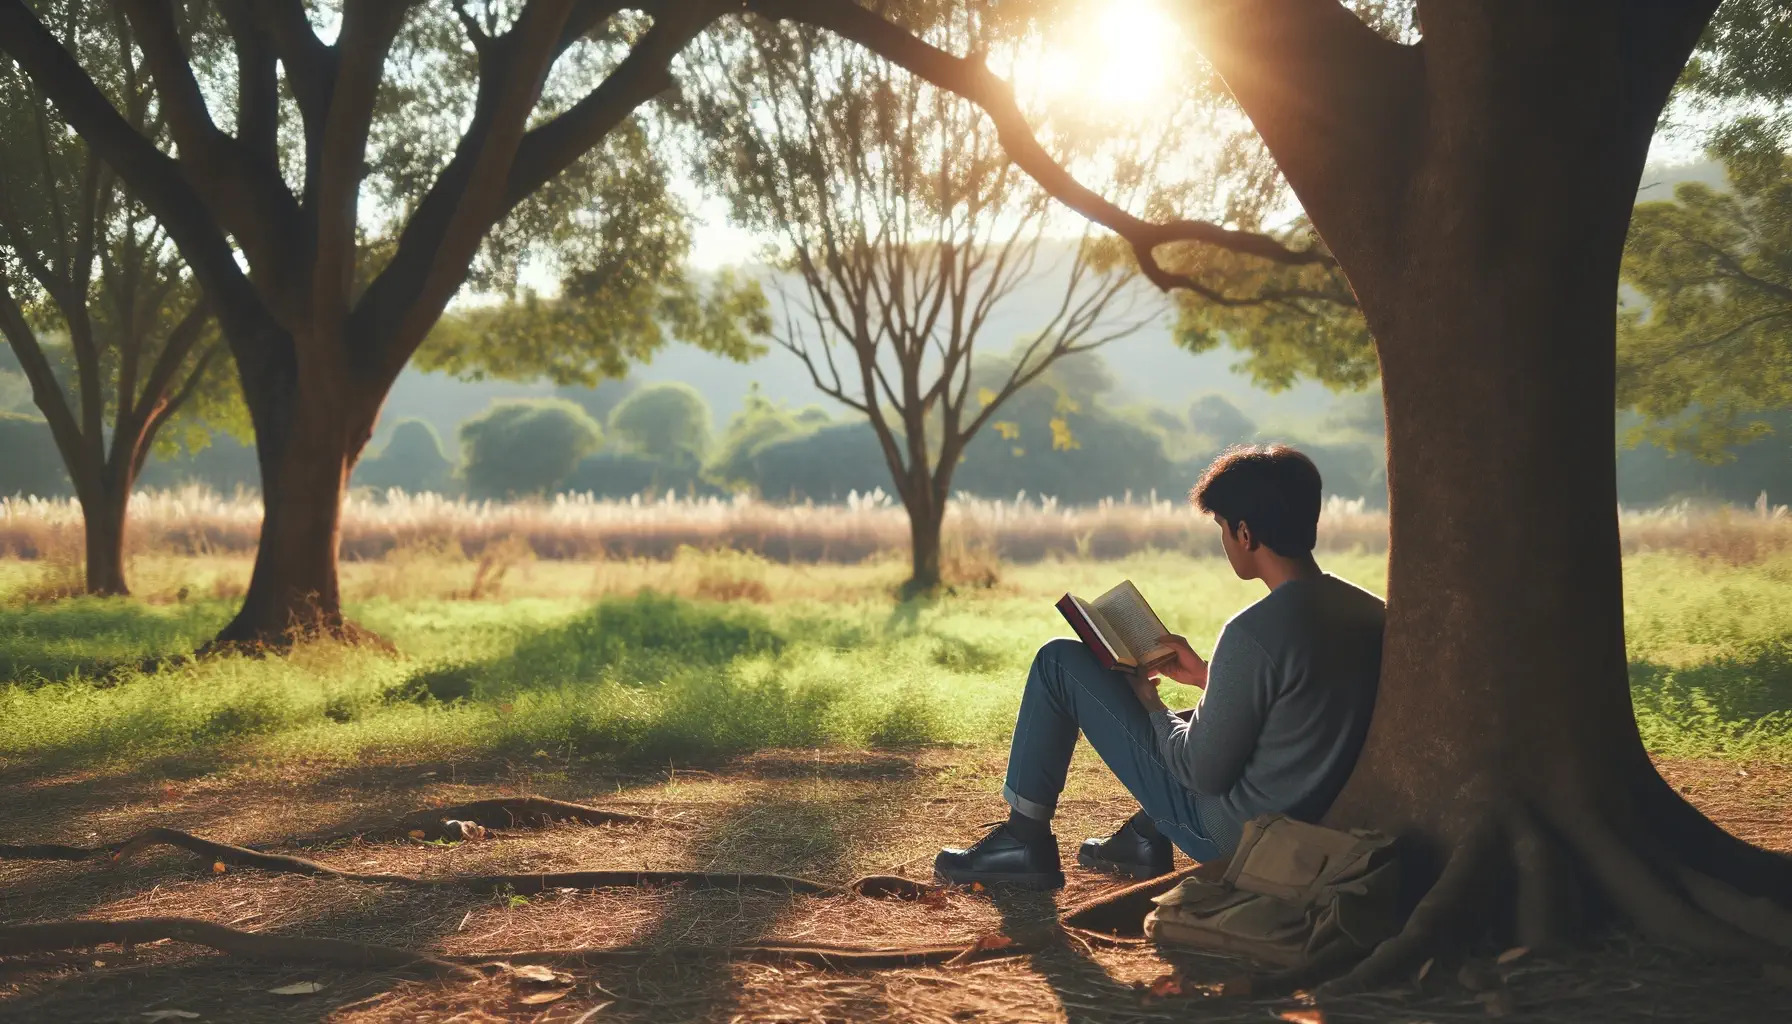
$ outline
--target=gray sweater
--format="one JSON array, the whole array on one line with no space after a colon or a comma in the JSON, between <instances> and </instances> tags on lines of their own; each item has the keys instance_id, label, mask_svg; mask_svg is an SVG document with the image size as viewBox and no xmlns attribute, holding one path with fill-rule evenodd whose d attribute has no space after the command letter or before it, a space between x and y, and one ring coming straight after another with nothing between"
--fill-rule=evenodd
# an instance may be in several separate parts
<instances>
[{"instance_id":1,"label":"gray sweater","mask_svg":"<svg viewBox=\"0 0 1792 1024\"><path fill-rule=\"evenodd\" d=\"M1226 623L1209 662L1209 685L1191 717L1161 711L1151 716L1159 747L1168 765L1196 796L1196 807L1207 835L1228 855L1237 847L1245 821L1270 811L1313 822L1324 814L1350 774L1368 728L1379 677L1384 611L1380 598L1327 573L1314 579L1288 581Z\"/></svg>"}]
</instances>

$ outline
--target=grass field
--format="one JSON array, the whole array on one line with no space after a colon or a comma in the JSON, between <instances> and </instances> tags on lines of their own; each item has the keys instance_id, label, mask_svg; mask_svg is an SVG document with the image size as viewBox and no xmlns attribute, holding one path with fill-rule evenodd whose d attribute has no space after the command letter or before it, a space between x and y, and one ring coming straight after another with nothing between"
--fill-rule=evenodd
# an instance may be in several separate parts
<instances>
[{"instance_id":1,"label":"grass field","mask_svg":"<svg viewBox=\"0 0 1792 1024\"><path fill-rule=\"evenodd\" d=\"M1221 559L1166 554L973 567L978 583L932 603L900 605L892 597L905 566L891 558L854 565L778 565L742 553L683 551L670 561L482 561L413 551L383 560L345 564L350 614L397 644L399 655L313 643L284 658L174 661L147 675L137 665L189 651L228 618L248 563L240 558L141 557L134 568L141 599L108 602L80 599L0 605L0 770L9 775L177 758L196 767L492 757L700 764L767 747L999 746L1012 722L1022 676L1036 646L1065 630L1051 604L1065 590L1094 593L1122 577L1134 578L1169 622L1207 651L1226 617L1259 594L1258 585L1235 580ZM1792 558L1781 555L1743 566L1667 553L1646 553L1625 562L1632 681L1644 736L1658 755L1792 759ZM1335 554L1327 567L1377 590L1385 569L1381 556ZM0 561L0 595L32 592L43 566Z\"/></svg>"},{"instance_id":2,"label":"grass field","mask_svg":"<svg viewBox=\"0 0 1792 1024\"><path fill-rule=\"evenodd\" d=\"M412 544L343 567L352 614L396 643L398 655L312 643L282 658L179 660L231 615L249 567L242 555L139 554L131 567L138 598L42 600L66 582L56 561L0 560L0 783L10 800L0 842L107 844L154 825L315 859L339 870L440 877L642 868L793 873L837 883L870 872L926 878L934 851L1003 813L997 793L1022 672L1039 642L1064 630L1050 604L1066 588L1090 593L1128 575L1204 650L1227 616L1258 594L1214 557L1183 553L1001 564L966 548L954 556L959 590L930 604L897 604L904 560L880 554L858 564L775 564L745 553L683 551L661 561L541 559L516 542L469 557L444 545ZM534 990L496 971L476 981L424 981L358 966L259 962L166 942L0 961L0 1017L24 1020L139 1020L165 1010L185 1019L377 1023L435 1020L682 1024L793 1021L1134 1023L1183 1020L1485 1020L1484 994L1451 987L1321 1001L1152 996L1165 977L1205 994L1248 970L1235 960L1146 945L1057 943L1027 957L866 973L690 955L698 943L974 944L1054 927L1062 909L1112 890L1113 879L1067 865L1068 887L1057 894L953 891L923 902L661 886L568 888L528 896L301 877L162 852L103 864L0 859L0 923L185 917L269 935L333 938L505 964L533 962L531 950L579 950L545 1013ZM1748 557L1645 551L1626 559L1631 671L1643 731L1667 781L1737 836L1773 849L1792 850L1792 556L1757 549ZM1538 1024L1644 1018L1674 1022L1779 1019L1784 987L1753 964L1707 964L1627 941L1511 969L1505 998ZM496 841L455 843L372 836L403 813L530 793L645 814L644 823L513 829ZM1135 805L1085 748L1076 759L1055 826L1062 847L1113 828ZM1327 554L1328 568L1373 587L1384 571L1380 554ZM296 981L315 994L282 996Z\"/></svg>"}]
</instances>

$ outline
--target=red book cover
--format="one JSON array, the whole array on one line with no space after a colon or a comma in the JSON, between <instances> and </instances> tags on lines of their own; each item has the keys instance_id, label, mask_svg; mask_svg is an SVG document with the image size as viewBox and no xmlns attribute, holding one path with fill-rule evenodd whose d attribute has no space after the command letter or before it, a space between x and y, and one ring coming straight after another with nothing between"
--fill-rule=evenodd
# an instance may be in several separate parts
<instances>
[{"instance_id":1,"label":"red book cover","mask_svg":"<svg viewBox=\"0 0 1792 1024\"><path fill-rule=\"evenodd\" d=\"M1127 670L1129 666L1121 664L1072 597L1068 593L1056 603L1056 607L1078 636L1090 649L1103 666L1111 670Z\"/></svg>"}]
</instances>

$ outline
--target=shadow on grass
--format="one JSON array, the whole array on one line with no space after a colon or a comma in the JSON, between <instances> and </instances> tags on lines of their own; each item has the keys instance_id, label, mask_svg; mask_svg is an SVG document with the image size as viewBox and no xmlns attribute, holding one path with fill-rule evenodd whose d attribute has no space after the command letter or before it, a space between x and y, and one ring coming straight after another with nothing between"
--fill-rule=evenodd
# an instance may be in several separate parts
<instances>
[{"instance_id":1,"label":"shadow on grass","mask_svg":"<svg viewBox=\"0 0 1792 1024\"><path fill-rule=\"evenodd\" d=\"M208 603L184 605L174 609L160 610L127 600L82 597L35 605L0 606L0 684L34 685L80 677L100 677L156 659L185 657L213 634L228 617L228 609Z\"/></svg>"},{"instance_id":2,"label":"shadow on grass","mask_svg":"<svg viewBox=\"0 0 1792 1024\"><path fill-rule=\"evenodd\" d=\"M1649 662L1632 662L1630 669L1633 703L1645 743L1652 752L1667 756L1792 757L1792 636L1692 666L1672 667Z\"/></svg>"},{"instance_id":3,"label":"shadow on grass","mask_svg":"<svg viewBox=\"0 0 1792 1024\"><path fill-rule=\"evenodd\" d=\"M797 645L756 610L693 603L654 594L604 602L570 622L524 636L512 650L490 659L428 666L378 695L384 705L412 703L428 707L490 707L501 713L488 738L490 751L597 755L625 763L708 763L760 749L815 747L845 740L887 748L907 748L935 741L946 735L945 716L936 699L917 691L896 694L879 703L863 699L846 680L792 684L784 672L783 658Z\"/></svg>"},{"instance_id":4,"label":"shadow on grass","mask_svg":"<svg viewBox=\"0 0 1792 1024\"><path fill-rule=\"evenodd\" d=\"M655 892L546 893L528 899L285 878L251 871L215 878L182 854L148 858L122 871L96 872L86 864L15 892L7 917L71 916L116 903L171 882L156 912L233 916L244 907L260 910L249 929L341 938L418 950L469 949L498 958L516 949L625 945L663 947L763 942L812 898L766 893L672 889ZM155 1009L177 1009L210 1019L328 1020L352 1003L378 995L387 1019L443 1019L463 1011L540 1019L507 984L405 984L389 973L302 965L277 967L163 947L72 960L66 965L13 961L0 966L0 978L15 985L8 1009L24 1019L120 1019ZM626 829L593 837L606 851L556 868L687 867L728 872L779 871L838 881L848 878L885 802L827 793L809 797L773 785L736 802L695 803L697 831L668 845L667 836ZM739 966L721 958L666 955L571 971L577 979L557 1019L568 1019L599 1002L616 1001L607 1018L671 1021L725 1019L744 1006ZM271 995L268 989L297 980L322 982L325 991L302 1002ZM503 870L504 846L467 852L497 856L456 870ZM913 796L906 781L891 796L897 803ZM527 863L541 868L541 847L536 845ZM857 897L840 897L848 914L857 908ZM336 851L319 858L338 863L350 855ZM439 852L420 848L415 856L427 862ZM454 940L462 929L478 939Z\"/></svg>"}]
</instances>

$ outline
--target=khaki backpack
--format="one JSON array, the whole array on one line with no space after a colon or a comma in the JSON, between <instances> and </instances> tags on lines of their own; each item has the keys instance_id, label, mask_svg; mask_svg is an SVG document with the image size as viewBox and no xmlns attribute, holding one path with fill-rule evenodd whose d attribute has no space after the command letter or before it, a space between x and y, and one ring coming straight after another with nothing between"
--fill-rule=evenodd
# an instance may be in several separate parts
<instances>
[{"instance_id":1,"label":"khaki backpack","mask_svg":"<svg viewBox=\"0 0 1792 1024\"><path fill-rule=\"evenodd\" d=\"M1219 878L1199 871L1153 901L1157 907L1146 917L1145 932L1154 942L1241 954L1282 967L1299 967L1319 961L1363 955L1399 930L1397 864L1391 838L1369 831L1340 832L1277 815L1264 815L1247 823L1239 847Z\"/></svg>"}]
</instances>

